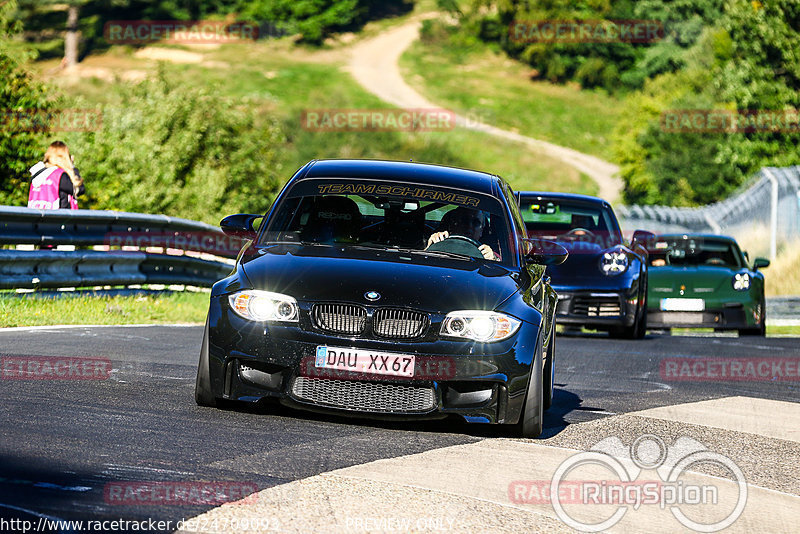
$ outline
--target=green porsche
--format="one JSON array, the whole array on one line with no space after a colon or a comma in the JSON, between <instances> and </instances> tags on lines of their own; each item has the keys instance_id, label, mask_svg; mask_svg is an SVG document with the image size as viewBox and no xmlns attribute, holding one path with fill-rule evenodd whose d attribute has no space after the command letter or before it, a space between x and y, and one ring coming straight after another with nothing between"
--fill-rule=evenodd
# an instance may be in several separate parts
<instances>
[{"instance_id":1,"label":"green porsche","mask_svg":"<svg viewBox=\"0 0 800 534\"><path fill-rule=\"evenodd\" d=\"M717 330L738 330L739 335L765 336L765 312L764 275L758 270L769 266L769 259L755 258L751 269L748 265L747 254L742 252L734 238L719 235L678 234L674 235L659 235L648 243L649 280L648 297L648 329L688 328L713 328Z\"/></svg>"}]
</instances>

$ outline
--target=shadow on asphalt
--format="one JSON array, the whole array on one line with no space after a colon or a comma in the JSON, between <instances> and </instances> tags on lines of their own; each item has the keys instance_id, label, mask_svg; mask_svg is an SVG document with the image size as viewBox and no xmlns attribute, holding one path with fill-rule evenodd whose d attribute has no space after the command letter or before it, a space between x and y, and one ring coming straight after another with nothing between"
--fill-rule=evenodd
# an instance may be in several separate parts
<instances>
[{"instance_id":1,"label":"shadow on asphalt","mask_svg":"<svg viewBox=\"0 0 800 534\"><path fill-rule=\"evenodd\" d=\"M270 415L295 419L394 431L417 432L461 435L465 437L484 438L518 438L511 425L475 424L466 423L458 416L451 416L445 419L414 421L398 421L374 419L358 416L346 416L301 410L281 405L273 399L268 399L255 404L238 403L230 401L223 403L219 408L232 411L250 413L265 416ZM599 408L583 407L581 397L564 389L554 388L553 404L544 414L544 427L541 439L553 437L562 431L569 423L565 420L565 416L576 410L586 412L603 411Z\"/></svg>"}]
</instances>

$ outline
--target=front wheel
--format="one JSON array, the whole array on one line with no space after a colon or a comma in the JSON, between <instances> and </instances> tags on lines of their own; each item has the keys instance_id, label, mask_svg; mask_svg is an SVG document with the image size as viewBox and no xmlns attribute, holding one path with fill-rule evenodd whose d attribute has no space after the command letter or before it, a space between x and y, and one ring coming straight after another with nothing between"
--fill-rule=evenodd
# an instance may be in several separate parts
<instances>
[{"instance_id":1,"label":"front wheel","mask_svg":"<svg viewBox=\"0 0 800 534\"><path fill-rule=\"evenodd\" d=\"M552 326L550 337L545 355L545 359L543 377L543 402L544 400L543 410L547 410L552 406L554 383L554 370L555 348L555 337L556 339L555 325Z\"/></svg>"},{"instance_id":2,"label":"front wheel","mask_svg":"<svg viewBox=\"0 0 800 534\"><path fill-rule=\"evenodd\" d=\"M766 308L765 299L763 295L762 296L760 303L761 312L760 317L760 322L758 326L754 328L743 329L739 329L738 332L740 336L753 336L766 337Z\"/></svg>"},{"instance_id":3,"label":"front wheel","mask_svg":"<svg viewBox=\"0 0 800 534\"><path fill-rule=\"evenodd\" d=\"M205 326L196 379L195 390L195 400L198 405L202 406L213 407L217 407L217 399L213 393L211 385L209 366L209 351L208 347L209 329L209 324L207 318Z\"/></svg>"},{"instance_id":4,"label":"front wheel","mask_svg":"<svg viewBox=\"0 0 800 534\"><path fill-rule=\"evenodd\" d=\"M522 437L527 438L535 438L540 436L543 430L544 393L542 336L540 331L531 367L528 389L519 421L516 426L517 434Z\"/></svg>"}]
</instances>

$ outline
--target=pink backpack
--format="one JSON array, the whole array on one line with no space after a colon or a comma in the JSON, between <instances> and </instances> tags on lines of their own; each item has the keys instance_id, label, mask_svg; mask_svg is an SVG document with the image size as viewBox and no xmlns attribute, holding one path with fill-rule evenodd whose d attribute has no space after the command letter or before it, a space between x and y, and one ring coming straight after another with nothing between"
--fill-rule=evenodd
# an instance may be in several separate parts
<instances>
[{"instance_id":1,"label":"pink backpack","mask_svg":"<svg viewBox=\"0 0 800 534\"><path fill-rule=\"evenodd\" d=\"M56 167L51 169L44 167L34 174L30 188L28 204L28 208L39 209L59 209L60 204L59 199L59 183L64 170ZM78 209L78 204L76 199L70 194L68 198L71 209Z\"/></svg>"}]
</instances>

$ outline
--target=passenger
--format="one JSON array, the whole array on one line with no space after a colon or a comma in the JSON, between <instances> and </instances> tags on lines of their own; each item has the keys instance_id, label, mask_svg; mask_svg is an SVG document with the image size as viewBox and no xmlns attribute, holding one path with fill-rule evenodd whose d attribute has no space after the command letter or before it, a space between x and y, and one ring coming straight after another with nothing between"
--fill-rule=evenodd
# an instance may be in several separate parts
<instances>
[{"instance_id":1,"label":"passenger","mask_svg":"<svg viewBox=\"0 0 800 534\"><path fill-rule=\"evenodd\" d=\"M442 220L442 225L443 231L436 232L429 237L427 243L426 250L436 243L442 242L452 236L461 236L466 237L478 243L478 249L485 259L499 261L500 259L499 255L495 253L489 245L480 243L484 228L486 224L486 215L481 211L462 207L458 207L445 214Z\"/></svg>"}]
</instances>

